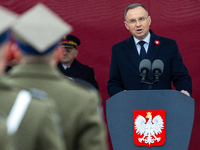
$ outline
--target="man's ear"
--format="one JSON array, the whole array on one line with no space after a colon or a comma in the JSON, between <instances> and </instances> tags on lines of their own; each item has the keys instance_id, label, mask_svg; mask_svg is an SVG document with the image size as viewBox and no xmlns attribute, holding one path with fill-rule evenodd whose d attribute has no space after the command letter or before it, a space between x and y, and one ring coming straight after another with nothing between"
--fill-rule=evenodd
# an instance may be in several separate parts
<instances>
[{"instance_id":1,"label":"man's ear","mask_svg":"<svg viewBox=\"0 0 200 150\"><path fill-rule=\"evenodd\" d=\"M127 29L128 31L129 29L128 24L125 20L124 22L125 26Z\"/></svg>"},{"instance_id":2,"label":"man's ear","mask_svg":"<svg viewBox=\"0 0 200 150\"><path fill-rule=\"evenodd\" d=\"M4 43L0 45L0 74L2 74L5 70L5 66L8 64L7 59L9 51L10 42L8 41L4 42Z\"/></svg>"},{"instance_id":3,"label":"man's ear","mask_svg":"<svg viewBox=\"0 0 200 150\"><path fill-rule=\"evenodd\" d=\"M76 48L75 55L75 59L78 55L78 50Z\"/></svg>"},{"instance_id":4,"label":"man's ear","mask_svg":"<svg viewBox=\"0 0 200 150\"><path fill-rule=\"evenodd\" d=\"M18 64L21 60L21 53L19 48L16 43L13 43L9 42L8 45L7 52L6 53L6 57L5 55L8 64L10 62L11 62L13 59L16 64Z\"/></svg>"},{"instance_id":5,"label":"man's ear","mask_svg":"<svg viewBox=\"0 0 200 150\"><path fill-rule=\"evenodd\" d=\"M149 15L149 27L151 24L151 17Z\"/></svg>"}]
</instances>

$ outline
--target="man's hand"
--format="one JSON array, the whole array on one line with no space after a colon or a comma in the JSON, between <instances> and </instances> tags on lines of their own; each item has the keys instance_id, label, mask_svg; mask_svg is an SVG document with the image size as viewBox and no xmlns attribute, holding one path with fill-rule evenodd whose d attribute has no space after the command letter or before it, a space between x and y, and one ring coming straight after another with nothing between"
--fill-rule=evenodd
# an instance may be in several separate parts
<instances>
[{"instance_id":1,"label":"man's hand","mask_svg":"<svg viewBox=\"0 0 200 150\"><path fill-rule=\"evenodd\" d=\"M180 91L190 97L190 95L187 91L183 90Z\"/></svg>"}]
</instances>

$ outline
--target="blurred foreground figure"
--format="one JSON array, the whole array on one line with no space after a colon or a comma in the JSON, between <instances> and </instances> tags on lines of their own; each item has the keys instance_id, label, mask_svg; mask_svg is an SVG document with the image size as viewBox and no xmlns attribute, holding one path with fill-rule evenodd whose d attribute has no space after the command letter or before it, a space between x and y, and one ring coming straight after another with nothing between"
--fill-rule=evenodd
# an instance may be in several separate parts
<instances>
[{"instance_id":1,"label":"blurred foreground figure","mask_svg":"<svg viewBox=\"0 0 200 150\"><path fill-rule=\"evenodd\" d=\"M103 150L107 149L104 126L99 114L97 112L98 98L95 96L86 88L79 86L74 82L64 77L58 70L55 65L54 56L54 52L63 36L71 32L72 28L63 21L55 14L43 4L39 4L34 7L20 16L12 30L18 45L21 51L21 56L22 60L21 63L11 70L8 77L11 82L18 84L19 87L27 89L31 87L37 88L46 91L56 102L59 110L59 114L61 117L61 122L63 129L65 141L68 150ZM50 65L54 64L54 66Z\"/></svg>"},{"instance_id":2,"label":"blurred foreground figure","mask_svg":"<svg viewBox=\"0 0 200 150\"><path fill-rule=\"evenodd\" d=\"M47 96L43 91L31 88L33 93L23 90L19 90L13 86L9 85L2 76L4 71L6 50L8 50L9 42L9 29L13 22L17 16L12 12L0 6L0 61L0 75L1 73L0 82L0 96L1 94L0 103L0 149L3 150L13 150L11 149L18 150L64 150L64 144L62 140L55 129L58 128L58 123L54 122L56 114L54 110L55 109L52 101Z\"/></svg>"}]
</instances>

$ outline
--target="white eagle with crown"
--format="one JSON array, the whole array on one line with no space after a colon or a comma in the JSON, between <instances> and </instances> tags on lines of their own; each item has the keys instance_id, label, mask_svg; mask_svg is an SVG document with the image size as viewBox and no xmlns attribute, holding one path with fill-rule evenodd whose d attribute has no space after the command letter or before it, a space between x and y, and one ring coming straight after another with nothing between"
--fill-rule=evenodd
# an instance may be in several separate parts
<instances>
[{"instance_id":1,"label":"white eagle with crown","mask_svg":"<svg viewBox=\"0 0 200 150\"><path fill-rule=\"evenodd\" d=\"M164 128L164 124L163 120L160 115L155 116L152 120L152 117L151 112L148 112L146 118L150 119L146 122L146 120L143 116L139 115L137 117L135 120L135 129L137 134L142 135L144 136L142 138L138 138L138 139L141 144L144 140L144 142L149 144L150 146L150 144L155 142L155 141L159 142L161 139L160 137L156 137L157 135L162 133L162 129Z\"/></svg>"}]
</instances>

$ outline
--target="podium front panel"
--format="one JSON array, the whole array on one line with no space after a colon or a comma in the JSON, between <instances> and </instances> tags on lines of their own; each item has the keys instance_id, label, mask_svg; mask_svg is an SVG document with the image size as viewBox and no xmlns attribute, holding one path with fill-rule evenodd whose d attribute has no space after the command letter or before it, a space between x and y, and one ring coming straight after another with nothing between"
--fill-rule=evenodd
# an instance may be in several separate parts
<instances>
[{"instance_id":1,"label":"podium front panel","mask_svg":"<svg viewBox=\"0 0 200 150\"><path fill-rule=\"evenodd\" d=\"M194 118L194 99L178 91L172 90L141 90L135 91L131 90L129 91L124 91L117 94L113 96L106 101L106 114L109 131L113 147L114 150L149 150L149 147L146 146L142 147L137 146L134 142L133 131L133 110L165 110L165 141L164 145L160 146L154 146L150 147L150 150L162 149L163 150L187 150L188 148L192 131Z\"/></svg>"}]
</instances>

